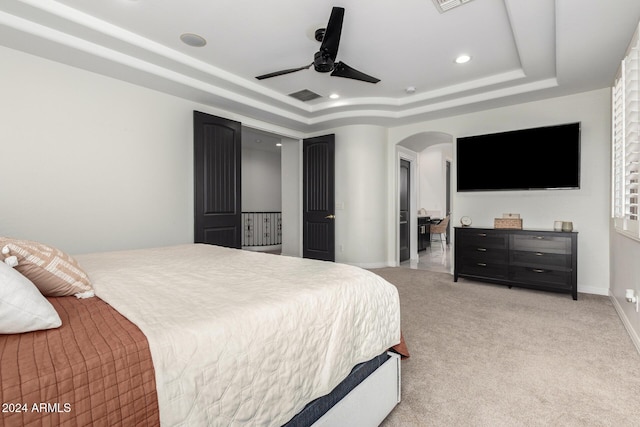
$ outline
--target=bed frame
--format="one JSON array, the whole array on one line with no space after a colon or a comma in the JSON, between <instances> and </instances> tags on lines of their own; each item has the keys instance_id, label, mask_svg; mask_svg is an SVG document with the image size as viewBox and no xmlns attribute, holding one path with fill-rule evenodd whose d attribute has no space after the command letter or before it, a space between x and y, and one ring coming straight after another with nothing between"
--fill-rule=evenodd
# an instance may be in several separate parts
<instances>
[{"instance_id":1,"label":"bed frame","mask_svg":"<svg viewBox=\"0 0 640 427\"><path fill-rule=\"evenodd\" d=\"M160 391L165 392L156 382L158 366L152 356L149 341L141 328L101 297L78 299L72 296L46 298L60 316L62 324L59 328L24 333L0 335L0 378L0 401L7 404L12 413L0 415L0 425L52 425L121 424L160 427ZM362 352L349 360L359 361L386 348L390 349L355 367L332 391L308 404L295 414L304 403L297 399L292 405L273 406L260 413L260 423L277 426L290 419L285 427L378 426L400 401L400 359L409 355L400 332L400 343L390 348L394 341L393 329L399 326L399 313L382 305L379 315L371 324L384 332L378 339L377 348L367 353L364 342L356 341L347 344ZM109 265L117 271L129 254L124 252L112 256L103 271L99 269L101 254L93 259L87 254L83 260L108 277ZM162 254L152 257L147 271L152 272L177 249L173 247L155 249ZM133 278L116 276L113 280L116 296L119 285L125 297L139 275L137 271ZM396 303L392 287L380 279L375 279L380 298L389 297L389 303ZM174 414L185 415L171 406L167 406L167 423L172 424ZM47 410L33 410L32 403L47 404ZM312 373L296 372L297 377L304 381ZM206 397L214 406L219 398L212 393ZM340 376L332 376L332 385L346 374L342 366ZM210 414L198 414L198 423L211 418ZM141 281L139 292L149 287L149 283ZM136 306L130 306L130 313L139 316ZM305 396L311 398L319 394L309 390ZM184 252L192 251L192 245L183 245ZM243 255L252 258L257 255L244 251ZM152 285L164 279L160 273ZM156 306L149 305L149 312L158 311ZM354 276L355 284L367 288ZM209 254L213 254L214 247L205 247ZM277 394L272 393L271 400L276 404ZM233 393L230 398L234 404L238 396ZM298 271L307 271L305 266L297 266ZM237 385L232 377L226 382ZM200 388L199 392L217 390ZM335 304L328 304L327 309L333 309ZM339 346L334 356L340 357ZM234 418L226 413L220 417ZM262 397L263 390L254 394ZM349 348L343 348L347 357ZM315 275L321 276L322 268ZM214 369L206 369L214 375Z\"/></svg>"},{"instance_id":2,"label":"bed frame","mask_svg":"<svg viewBox=\"0 0 640 427\"><path fill-rule=\"evenodd\" d=\"M308 404L303 410L282 427L299 427L303 426L320 427L331 427L339 425L346 425L356 427L373 427L379 425L401 400L401 359L399 354L392 352L386 352L367 362L357 365L345 380L340 383L332 392Z\"/></svg>"},{"instance_id":3,"label":"bed frame","mask_svg":"<svg viewBox=\"0 0 640 427\"><path fill-rule=\"evenodd\" d=\"M379 426L387 416L401 400L400 359L399 354L388 352L390 358L380 367L355 388L312 426L317 427L326 427L340 425L346 425L354 427Z\"/></svg>"}]
</instances>

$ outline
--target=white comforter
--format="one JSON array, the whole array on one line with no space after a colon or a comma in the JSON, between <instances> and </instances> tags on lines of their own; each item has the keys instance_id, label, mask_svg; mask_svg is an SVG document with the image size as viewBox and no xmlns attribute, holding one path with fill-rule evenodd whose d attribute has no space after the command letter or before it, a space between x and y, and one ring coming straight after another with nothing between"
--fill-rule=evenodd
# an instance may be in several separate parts
<instances>
[{"instance_id":1,"label":"white comforter","mask_svg":"<svg viewBox=\"0 0 640 427\"><path fill-rule=\"evenodd\" d=\"M250 252L207 245L181 245L162 248L83 255L75 257L91 278L96 294L137 325L148 337L156 374L161 422L163 426L247 425L276 426L284 424L310 401L331 391L349 372L354 365L372 358L400 341L400 323L399 300L396 288L375 274L359 268L341 264Z\"/></svg>"}]
</instances>

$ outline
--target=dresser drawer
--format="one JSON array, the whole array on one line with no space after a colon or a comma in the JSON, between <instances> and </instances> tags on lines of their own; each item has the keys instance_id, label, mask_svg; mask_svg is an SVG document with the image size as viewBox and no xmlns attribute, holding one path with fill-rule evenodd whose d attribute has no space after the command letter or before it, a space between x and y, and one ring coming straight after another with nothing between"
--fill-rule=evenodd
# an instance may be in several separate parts
<instances>
[{"instance_id":1,"label":"dresser drawer","mask_svg":"<svg viewBox=\"0 0 640 427\"><path fill-rule=\"evenodd\" d=\"M508 245L508 234L499 232L488 232L481 230L465 230L460 233L461 241L461 246L464 248L484 248L507 249Z\"/></svg>"},{"instance_id":2,"label":"dresser drawer","mask_svg":"<svg viewBox=\"0 0 640 427\"><path fill-rule=\"evenodd\" d=\"M489 262L507 264L509 259L509 253L507 249L500 249L469 246L462 247L460 256L463 262Z\"/></svg>"},{"instance_id":3,"label":"dresser drawer","mask_svg":"<svg viewBox=\"0 0 640 427\"><path fill-rule=\"evenodd\" d=\"M507 280L508 276L508 266L503 263L497 263L478 260L465 260L464 265L459 268L459 274L484 278L501 279Z\"/></svg>"},{"instance_id":4,"label":"dresser drawer","mask_svg":"<svg viewBox=\"0 0 640 427\"><path fill-rule=\"evenodd\" d=\"M571 272L564 270L558 270L535 267L527 267L511 266L510 270L509 279L513 281L534 285L549 287L560 290L571 290L572 286L571 281Z\"/></svg>"},{"instance_id":5,"label":"dresser drawer","mask_svg":"<svg viewBox=\"0 0 640 427\"><path fill-rule=\"evenodd\" d=\"M510 253L510 264L516 266L525 266L541 268L570 269L572 259L570 254L545 252L539 251L526 251L512 250Z\"/></svg>"},{"instance_id":6,"label":"dresser drawer","mask_svg":"<svg viewBox=\"0 0 640 427\"><path fill-rule=\"evenodd\" d=\"M555 235L533 234L516 234L511 236L511 242L510 246L511 250L552 253L571 254L571 239L567 237Z\"/></svg>"}]
</instances>

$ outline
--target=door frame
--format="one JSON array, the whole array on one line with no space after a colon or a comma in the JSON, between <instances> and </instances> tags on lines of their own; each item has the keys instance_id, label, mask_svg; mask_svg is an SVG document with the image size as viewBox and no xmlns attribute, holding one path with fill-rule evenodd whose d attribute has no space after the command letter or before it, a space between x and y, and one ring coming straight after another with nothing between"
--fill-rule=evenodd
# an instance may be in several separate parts
<instances>
[{"instance_id":1,"label":"door frame","mask_svg":"<svg viewBox=\"0 0 640 427\"><path fill-rule=\"evenodd\" d=\"M399 205L399 240L400 244L399 251L399 262L403 262L411 259L411 225L412 221L411 216L411 189L413 185L411 176L412 168L412 163L406 159L400 158L399 163ZM402 214L406 206L406 227L403 228ZM406 203L404 206L402 202L404 193L406 196ZM406 238L406 246L402 245L405 236ZM405 168L406 170L406 177L405 174Z\"/></svg>"},{"instance_id":2,"label":"door frame","mask_svg":"<svg viewBox=\"0 0 640 427\"><path fill-rule=\"evenodd\" d=\"M450 244L451 240L450 236L451 236L451 180L452 160L447 158L445 161L445 205L446 215L444 216L449 216L450 218L449 222L447 226L446 241L447 244Z\"/></svg>"},{"instance_id":3,"label":"door frame","mask_svg":"<svg viewBox=\"0 0 640 427\"><path fill-rule=\"evenodd\" d=\"M395 184L394 217L395 243L394 257L395 267L400 265L399 257L400 243L400 220L399 216L400 206L400 187L401 183L400 172L400 159L410 162L410 170L409 207L410 237L410 261L418 261L417 240L417 213L418 209L417 204L417 197L419 186L419 182L417 172L419 167L418 162L418 154L401 146L396 146L395 171Z\"/></svg>"}]
</instances>

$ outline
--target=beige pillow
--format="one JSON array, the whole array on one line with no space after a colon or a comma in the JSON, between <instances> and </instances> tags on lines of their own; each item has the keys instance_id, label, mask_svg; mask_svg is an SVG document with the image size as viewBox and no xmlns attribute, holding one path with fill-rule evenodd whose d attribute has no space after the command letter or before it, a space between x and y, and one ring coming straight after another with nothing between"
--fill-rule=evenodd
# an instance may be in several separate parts
<instances>
[{"instance_id":1,"label":"beige pillow","mask_svg":"<svg viewBox=\"0 0 640 427\"><path fill-rule=\"evenodd\" d=\"M44 329L56 328L61 326L61 319L53 306L38 290L34 284L25 277L3 262L0 262L0 334L10 334L27 332Z\"/></svg>"},{"instance_id":2,"label":"beige pillow","mask_svg":"<svg viewBox=\"0 0 640 427\"><path fill-rule=\"evenodd\" d=\"M74 295L79 298L85 298L94 296L94 291L88 276L73 257L56 248L36 242L0 237L0 250L2 258L17 257L17 263L15 269L34 283L44 296L63 296Z\"/></svg>"}]
</instances>

